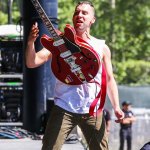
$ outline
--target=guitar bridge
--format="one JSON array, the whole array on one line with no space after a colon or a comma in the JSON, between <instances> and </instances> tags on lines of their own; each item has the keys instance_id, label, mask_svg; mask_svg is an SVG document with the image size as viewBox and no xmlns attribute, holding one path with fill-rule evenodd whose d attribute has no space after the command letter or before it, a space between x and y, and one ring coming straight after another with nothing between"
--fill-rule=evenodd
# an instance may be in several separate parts
<instances>
[{"instance_id":1,"label":"guitar bridge","mask_svg":"<svg viewBox=\"0 0 150 150\"><path fill-rule=\"evenodd\" d=\"M81 69L81 66L76 64L75 65L75 61L76 57L73 55L63 60L67 61L65 62L69 64L71 68L71 72L75 72Z\"/></svg>"}]
</instances>

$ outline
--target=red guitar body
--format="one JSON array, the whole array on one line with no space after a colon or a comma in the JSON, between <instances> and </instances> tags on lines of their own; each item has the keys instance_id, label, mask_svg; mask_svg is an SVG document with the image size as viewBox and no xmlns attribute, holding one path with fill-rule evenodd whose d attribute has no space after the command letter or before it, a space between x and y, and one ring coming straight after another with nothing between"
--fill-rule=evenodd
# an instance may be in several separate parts
<instances>
[{"instance_id":1,"label":"red guitar body","mask_svg":"<svg viewBox=\"0 0 150 150\"><path fill-rule=\"evenodd\" d=\"M76 36L76 32L75 32L74 28L67 24L64 30L64 33L62 33L58 31L57 32L59 35L65 42L64 44L58 46L54 46L53 44L54 42L53 38L51 38L45 35L42 36L41 41L42 45L52 53L51 66L52 71L55 77L62 82L66 84L73 85L78 85L82 84L87 83L93 79L95 77L99 70L100 64L99 56L98 55L88 43L82 39ZM67 50L71 51L71 55L67 57L68 61L68 62L66 62L66 58L63 58L60 56L62 52L60 51L64 51L64 47L66 47ZM80 67L80 69L76 71L72 71L71 64L72 66L72 62L70 62L70 56L74 58L75 58L74 61L73 66L76 65ZM68 64L69 61L70 65ZM73 50L70 49L74 48L73 49Z\"/></svg>"}]
</instances>

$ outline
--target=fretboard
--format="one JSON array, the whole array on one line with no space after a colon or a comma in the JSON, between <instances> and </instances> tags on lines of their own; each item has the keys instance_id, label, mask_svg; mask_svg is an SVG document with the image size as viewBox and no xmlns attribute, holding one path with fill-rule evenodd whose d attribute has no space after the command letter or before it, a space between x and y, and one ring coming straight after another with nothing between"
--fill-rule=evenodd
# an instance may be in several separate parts
<instances>
[{"instance_id":1,"label":"fretboard","mask_svg":"<svg viewBox=\"0 0 150 150\"><path fill-rule=\"evenodd\" d=\"M39 0L31 0L33 4L40 16L47 28L54 40L55 41L60 40L61 39L59 35L57 33L49 18L48 17L42 7L38 1Z\"/></svg>"}]
</instances>

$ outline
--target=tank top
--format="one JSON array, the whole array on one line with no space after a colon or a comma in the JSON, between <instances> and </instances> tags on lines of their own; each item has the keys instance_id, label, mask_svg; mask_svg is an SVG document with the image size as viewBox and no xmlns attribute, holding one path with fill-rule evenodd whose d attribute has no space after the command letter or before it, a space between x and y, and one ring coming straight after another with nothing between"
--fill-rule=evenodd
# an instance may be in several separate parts
<instances>
[{"instance_id":1,"label":"tank top","mask_svg":"<svg viewBox=\"0 0 150 150\"><path fill-rule=\"evenodd\" d=\"M100 87L98 86L94 83L88 83L80 85L68 85L63 83L57 79L56 78L56 82L54 94L54 103L60 107L70 112L80 114L89 113L89 108L91 104L100 90ZM102 60L101 58L102 54L102 50L105 43L105 40L100 40L93 37L90 38L92 39L88 41L88 42L99 55L101 62ZM101 66L100 68L96 76L95 75L95 80L101 84L101 80L102 68Z\"/></svg>"}]
</instances>

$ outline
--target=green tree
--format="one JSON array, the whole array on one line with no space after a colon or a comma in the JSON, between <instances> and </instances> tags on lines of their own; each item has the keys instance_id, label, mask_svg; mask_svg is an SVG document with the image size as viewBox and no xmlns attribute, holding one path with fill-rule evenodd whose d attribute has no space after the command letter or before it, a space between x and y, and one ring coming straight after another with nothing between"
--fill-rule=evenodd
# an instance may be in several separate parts
<instances>
[{"instance_id":1,"label":"green tree","mask_svg":"<svg viewBox=\"0 0 150 150\"><path fill-rule=\"evenodd\" d=\"M118 62L117 65L114 76L115 76L117 82L123 85L125 84L129 84L130 82L130 85L149 85L150 83L150 63L142 60L131 60L123 62Z\"/></svg>"},{"instance_id":2,"label":"green tree","mask_svg":"<svg viewBox=\"0 0 150 150\"><path fill-rule=\"evenodd\" d=\"M111 0L88 0L94 5L96 12L96 22L91 27L91 35L97 38L106 40L106 44L110 47L112 55L112 59L114 74L118 84L128 84L132 85L145 84L150 84L149 74L150 62L149 63L150 57L150 47L149 43L150 37L150 0L132 0L128 1L122 0L115 0L114 5ZM63 32L66 24L69 24L73 26L72 22L72 18L74 11L75 7L80 0L58 0L58 18L59 20L58 29ZM7 0L0 0L0 25L8 23ZM13 0L12 9L12 24L17 24L20 17L19 6L20 0Z\"/></svg>"},{"instance_id":3,"label":"green tree","mask_svg":"<svg viewBox=\"0 0 150 150\"><path fill-rule=\"evenodd\" d=\"M150 84L148 76L149 76L149 71L150 49L149 43L150 37L150 1L146 0L132 0L128 1L122 0L115 0L115 4L112 4L112 0L93 0L95 1L89 0L94 5L96 12L95 17L96 15L96 22L92 25L91 30L91 35L101 39L105 39L107 44L111 49L114 74L118 84L129 84L133 85L142 84ZM72 25L72 16L76 5L79 0L58 0L58 11L59 23L58 28L62 31L66 24ZM132 67L128 67L130 63ZM134 70L132 74L130 72ZM140 69L142 71L137 71ZM123 66L123 64L127 64ZM142 65L141 63L142 60Z\"/></svg>"},{"instance_id":4,"label":"green tree","mask_svg":"<svg viewBox=\"0 0 150 150\"><path fill-rule=\"evenodd\" d=\"M8 1L4 0L0 0L0 25L3 25L8 24ZM17 23L20 18L20 14L19 9L20 1L18 0L13 0L12 7L12 17L11 15L12 19L12 24L17 24Z\"/></svg>"},{"instance_id":5,"label":"green tree","mask_svg":"<svg viewBox=\"0 0 150 150\"><path fill-rule=\"evenodd\" d=\"M1 10L0 12L0 25L4 25L7 24L8 20L7 17L8 19L8 14L4 14Z\"/></svg>"}]
</instances>

